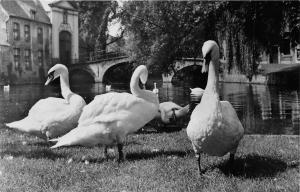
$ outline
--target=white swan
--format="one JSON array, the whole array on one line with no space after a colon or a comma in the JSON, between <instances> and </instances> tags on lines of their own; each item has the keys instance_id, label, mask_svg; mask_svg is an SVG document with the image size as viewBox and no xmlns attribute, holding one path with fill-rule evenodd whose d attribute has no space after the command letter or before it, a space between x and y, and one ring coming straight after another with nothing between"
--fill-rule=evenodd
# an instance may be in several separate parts
<instances>
[{"instance_id":1,"label":"white swan","mask_svg":"<svg viewBox=\"0 0 300 192\"><path fill-rule=\"evenodd\" d=\"M159 103L156 95L152 91L144 90L139 87L139 78L144 85L147 81L148 73L147 69L143 64L142 66L137 67L131 78L130 87L132 94L126 93L117 93L113 92L96 96L93 101L84 108L79 121L78 127L74 129L65 135L53 141L57 141L56 145L55 145L50 148L55 148L63 146L79 145L86 146L93 146L99 144L105 145L105 156L107 153L107 146L117 144L119 155L119 161L123 160L123 154L122 149L123 143L127 135L136 131L153 119L157 112Z\"/></svg>"},{"instance_id":2,"label":"white swan","mask_svg":"<svg viewBox=\"0 0 300 192\"><path fill-rule=\"evenodd\" d=\"M54 138L62 135L68 132L72 129L76 127L79 118L83 108L86 104L82 97L74 93L70 90L69 85L68 69L64 65L60 64L57 64L48 71L48 78L45 84L46 85L56 78L60 76L60 81L61 91L63 99L59 98L51 97L44 99L39 100L29 111L28 116L21 120L5 124L10 128L16 129L20 131L35 135L41 138L45 139Z\"/></svg>"},{"instance_id":3,"label":"white swan","mask_svg":"<svg viewBox=\"0 0 300 192\"><path fill-rule=\"evenodd\" d=\"M191 91L190 95L193 96L198 97L202 97L202 96L204 92L204 90L198 87L194 88L190 88Z\"/></svg>"},{"instance_id":4,"label":"white swan","mask_svg":"<svg viewBox=\"0 0 300 192\"><path fill-rule=\"evenodd\" d=\"M157 119L161 120L163 123L168 124L168 123L177 121L180 118L187 115L189 112L189 105L187 105L184 107L182 107L170 101L166 102L163 102L159 104L159 110L155 117Z\"/></svg>"},{"instance_id":5,"label":"white swan","mask_svg":"<svg viewBox=\"0 0 300 192\"><path fill-rule=\"evenodd\" d=\"M3 91L5 92L9 92L10 90L10 85L8 84L3 86Z\"/></svg>"},{"instance_id":6,"label":"white swan","mask_svg":"<svg viewBox=\"0 0 300 192\"><path fill-rule=\"evenodd\" d=\"M192 143L193 148L196 154L198 161L198 166L200 174L202 173L200 163L200 153L203 152L215 156L222 156L229 152L230 152L230 158L229 162L231 166L234 159L234 155L237 149L239 142L243 136L244 130L242 125L232 105L227 101L220 101L219 98L218 77L219 63L219 48L216 42L210 40L205 42L202 48L203 57L205 58L205 64L203 64L202 72L206 72L209 63L208 79L206 87L200 103L195 108L191 115L191 118L187 128L187 134Z\"/></svg>"},{"instance_id":7,"label":"white swan","mask_svg":"<svg viewBox=\"0 0 300 192\"><path fill-rule=\"evenodd\" d=\"M105 88L106 92L110 92L111 90L111 85L106 85Z\"/></svg>"},{"instance_id":8,"label":"white swan","mask_svg":"<svg viewBox=\"0 0 300 192\"><path fill-rule=\"evenodd\" d=\"M159 92L159 89L157 89L156 84L156 82L154 82L154 86L153 93L155 93L157 96Z\"/></svg>"}]
</instances>

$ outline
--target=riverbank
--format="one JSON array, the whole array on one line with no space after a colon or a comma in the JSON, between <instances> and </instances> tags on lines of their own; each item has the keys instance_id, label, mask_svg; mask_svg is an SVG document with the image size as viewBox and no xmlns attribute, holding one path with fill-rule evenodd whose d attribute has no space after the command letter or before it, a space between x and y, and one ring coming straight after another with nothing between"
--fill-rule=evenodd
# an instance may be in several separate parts
<instances>
[{"instance_id":1,"label":"riverbank","mask_svg":"<svg viewBox=\"0 0 300 192\"><path fill-rule=\"evenodd\" d=\"M203 155L202 164L208 177L198 177L196 160L190 143L186 135L185 129L177 132L166 133L144 132L129 136L124 149L126 160L119 165L114 161L117 154L114 150L110 152L110 157L108 161L104 160L103 148L99 147L90 148L74 147L51 150L48 145L40 139L6 129L1 124L0 129L0 190L5 191L126 191L295 191L299 192L299 136L287 136L247 135L242 139L236 155L235 167L230 172L227 166L228 155L220 158Z\"/></svg>"}]
</instances>

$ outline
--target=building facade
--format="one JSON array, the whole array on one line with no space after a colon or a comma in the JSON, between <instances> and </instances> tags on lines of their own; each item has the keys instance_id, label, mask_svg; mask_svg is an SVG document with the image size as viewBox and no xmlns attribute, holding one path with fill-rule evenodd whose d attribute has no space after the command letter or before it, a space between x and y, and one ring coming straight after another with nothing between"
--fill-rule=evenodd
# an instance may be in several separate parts
<instances>
[{"instance_id":1,"label":"building facade","mask_svg":"<svg viewBox=\"0 0 300 192\"><path fill-rule=\"evenodd\" d=\"M51 11L49 12L49 16L51 20L52 26L52 55L53 63L60 62L67 65L77 62L79 57L79 48L78 43L79 45L78 26L78 12L76 9L76 5L73 3L65 1L56 1L49 4Z\"/></svg>"},{"instance_id":2,"label":"building facade","mask_svg":"<svg viewBox=\"0 0 300 192\"><path fill-rule=\"evenodd\" d=\"M46 12L39 0L0 0L0 84L14 84L41 83L45 80L47 71L53 64L58 63L71 64L78 56L78 14L74 7L69 3L64 1L56 1L51 4L49 12Z\"/></svg>"}]
</instances>

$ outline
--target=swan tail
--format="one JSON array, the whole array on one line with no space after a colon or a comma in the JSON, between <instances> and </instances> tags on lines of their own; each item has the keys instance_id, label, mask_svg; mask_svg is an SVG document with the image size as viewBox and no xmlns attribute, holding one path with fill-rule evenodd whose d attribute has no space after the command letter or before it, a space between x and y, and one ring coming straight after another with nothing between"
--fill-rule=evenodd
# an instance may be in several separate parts
<instances>
[{"instance_id":1,"label":"swan tail","mask_svg":"<svg viewBox=\"0 0 300 192\"><path fill-rule=\"evenodd\" d=\"M55 139L51 139L48 141L56 143L59 141L59 138L53 138Z\"/></svg>"},{"instance_id":2,"label":"swan tail","mask_svg":"<svg viewBox=\"0 0 300 192\"><path fill-rule=\"evenodd\" d=\"M91 125L82 127L77 127L61 137L57 139L57 143L53 146L50 148L52 149L64 146L71 146L78 145L82 146L91 147L101 143L102 144L109 144L112 142L110 138L110 133L106 133L106 127L100 124L95 124Z\"/></svg>"},{"instance_id":3,"label":"swan tail","mask_svg":"<svg viewBox=\"0 0 300 192\"><path fill-rule=\"evenodd\" d=\"M65 146L77 145L80 144L80 141L78 140L80 136L80 134L77 130L77 128L76 128L72 130L66 134L58 138L52 139L49 141L57 142L56 144L49 148L53 149Z\"/></svg>"},{"instance_id":4,"label":"swan tail","mask_svg":"<svg viewBox=\"0 0 300 192\"><path fill-rule=\"evenodd\" d=\"M54 149L62 146L64 146L58 143L56 143L56 144L50 147L50 149Z\"/></svg>"},{"instance_id":5,"label":"swan tail","mask_svg":"<svg viewBox=\"0 0 300 192\"><path fill-rule=\"evenodd\" d=\"M39 125L35 122L28 119L29 118L24 118L24 119L17 121L12 122L10 123L6 123L6 126L12 129L15 129L20 131L29 133L33 132L40 131L39 127L41 126Z\"/></svg>"}]
</instances>

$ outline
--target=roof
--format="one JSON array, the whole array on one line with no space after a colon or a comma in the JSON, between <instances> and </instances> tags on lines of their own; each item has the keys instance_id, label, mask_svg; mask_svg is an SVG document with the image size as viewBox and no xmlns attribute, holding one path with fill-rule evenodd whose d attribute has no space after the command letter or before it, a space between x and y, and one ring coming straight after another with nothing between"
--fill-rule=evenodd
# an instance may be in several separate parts
<instances>
[{"instance_id":1,"label":"roof","mask_svg":"<svg viewBox=\"0 0 300 192\"><path fill-rule=\"evenodd\" d=\"M50 7L56 7L63 8L67 8L71 10L77 11L78 8L76 2L73 0L74 1L59 0L55 0L50 3L49 4ZM70 5L70 7L69 7L65 5L64 4L66 3Z\"/></svg>"},{"instance_id":2,"label":"roof","mask_svg":"<svg viewBox=\"0 0 300 192\"><path fill-rule=\"evenodd\" d=\"M44 23L51 24L50 22L50 18L49 18L40 1L38 0L1 0L0 3L7 13L11 16L20 17L25 19L29 19L31 20L30 10L34 10L36 12L35 21L43 22Z\"/></svg>"}]
</instances>

